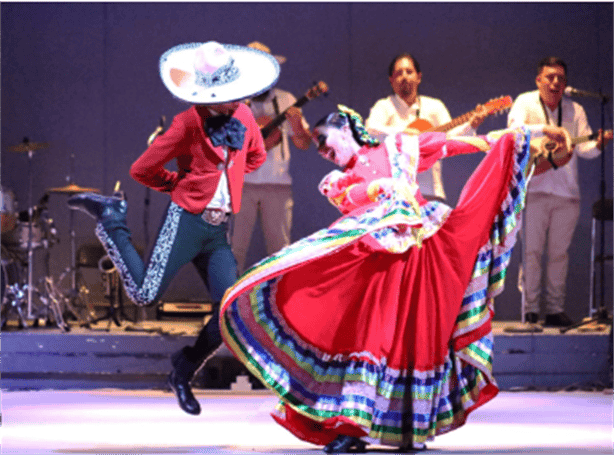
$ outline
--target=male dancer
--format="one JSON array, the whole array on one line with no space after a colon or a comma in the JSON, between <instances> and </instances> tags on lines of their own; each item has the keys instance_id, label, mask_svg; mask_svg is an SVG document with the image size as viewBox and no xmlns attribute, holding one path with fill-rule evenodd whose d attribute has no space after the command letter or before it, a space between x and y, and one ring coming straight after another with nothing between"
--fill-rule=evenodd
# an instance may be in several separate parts
<instances>
[{"instance_id":1,"label":"male dancer","mask_svg":"<svg viewBox=\"0 0 614 455\"><path fill-rule=\"evenodd\" d=\"M131 166L130 175L139 182L155 190L169 193L171 200L148 263L143 262L130 241L131 235L126 223L127 203L121 198L85 193L72 197L68 203L71 208L82 210L97 220L96 233L120 274L127 294L139 306L154 304L162 295L179 269L191 260L206 285L214 304L213 314L201 331L194 346L188 346L172 355L173 369L169 376L169 384L178 397L180 407L189 414L200 414L200 405L192 393L189 383L197 370L222 342L218 327L219 304L225 291L237 278L236 262L228 242L228 218L240 209L244 174L256 170L266 160L266 152L260 130L249 108L239 101L270 89L279 77L279 66L273 57L263 52L245 47L208 42L179 45L164 53L160 61L160 74L165 85L173 95L192 104L190 108L176 116L167 132L158 138ZM175 158L178 172L169 171L163 167Z\"/></svg>"}]
</instances>

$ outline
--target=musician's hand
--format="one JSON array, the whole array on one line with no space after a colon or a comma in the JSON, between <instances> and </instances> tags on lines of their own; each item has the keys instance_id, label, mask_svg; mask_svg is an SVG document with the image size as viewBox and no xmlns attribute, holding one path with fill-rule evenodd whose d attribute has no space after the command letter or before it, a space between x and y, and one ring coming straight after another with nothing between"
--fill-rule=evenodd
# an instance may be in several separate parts
<instances>
[{"instance_id":1,"label":"musician's hand","mask_svg":"<svg viewBox=\"0 0 614 455\"><path fill-rule=\"evenodd\" d=\"M599 130L599 135L597 143L597 148L601 149L602 148L602 144L603 142L603 147L605 147L613 137L613 133L612 130L607 130L604 135L604 133L602 129Z\"/></svg>"},{"instance_id":2,"label":"musician's hand","mask_svg":"<svg viewBox=\"0 0 614 455\"><path fill-rule=\"evenodd\" d=\"M302 114L299 108L293 106L288 108L285 114L286 118L294 129L298 129L301 128L302 120Z\"/></svg>"},{"instance_id":3,"label":"musician's hand","mask_svg":"<svg viewBox=\"0 0 614 455\"><path fill-rule=\"evenodd\" d=\"M481 125L488 115L488 112L483 105L478 105L471 116L469 120L471 126L475 131Z\"/></svg>"},{"instance_id":4,"label":"musician's hand","mask_svg":"<svg viewBox=\"0 0 614 455\"><path fill-rule=\"evenodd\" d=\"M285 115L293 131L293 135L291 136L293 144L298 148L304 150L308 149L308 148L311 143L311 134L309 130L304 127L303 118L301 110L295 106L291 106L286 110Z\"/></svg>"},{"instance_id":5,"label":"musician's hand","mask_svg":"<svg viewBox=\"0 0 614 455\"><path fill-rule=\"evenodd\" d=\"M550 125L544 125L543 129L543 133L547 136L552 140L556 142L561 146L568 152L572 150L572 144L571 137L569 133L566 129L562 127L558 127Z\"/></svg>"}]
</instances>

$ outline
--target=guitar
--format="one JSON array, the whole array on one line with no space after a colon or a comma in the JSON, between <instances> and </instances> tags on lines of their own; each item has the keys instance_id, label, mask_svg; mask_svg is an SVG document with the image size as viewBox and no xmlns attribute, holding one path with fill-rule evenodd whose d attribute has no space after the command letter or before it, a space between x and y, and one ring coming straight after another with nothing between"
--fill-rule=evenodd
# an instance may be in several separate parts
<instances>
[{"instance_id":1,"label":"guitar","mask_svg":"<svg viewBox=\"0 0 614 455\"><path fill-rule=\"evenodd\" d=\"M439 126L435 127L427 120L419 118L413 121L408 127L417 130L417 134L427 132L446 132L468 121L476 111L475 109L455 118L448 122ZM491 100L483 105L488 115L491 115L509 109L512 105L513 100L512 100L511 96L506 96Z\"/></svg>"},{"instance_id":2,"label":"guitar","mask_svg":"<svg viewBox=\"0 0 614 455\"><path fill-rule=\"evenodd\" d=\"M536 159L535 169L532 175L538 175L552 168L557 168L566 165L572 157L573 148L577 145L588 141L597 140L599 136L598 132L588 135L572 138L571 142L572 146L571 150L567 151L563 148L561 144L551 140L547 137L539 138L531 140L531 148L536 148L540 151ZM604 140L613 140L613 130L606 130L604 133ZM550 153L551 161L547 158Z\"/></svg>"},{"instance_id":3,"label":"guitar","mask_svg":"<svg viewBox=\"0 0 614 455\"><path fill-rule=\"evenodd\" d=\"M286 120L285 116L287 112L291 107L295 107L299 108L303 106L308 102L329 91L326 82L320 81L312 87L299 99L291 106L286 109L274 118L267 116L262 116L257 119L257 122L260 127L262 135L265 141L265 148L269 150L281 142L281 132L278 127Z\"/></svg>"}]
</instances>

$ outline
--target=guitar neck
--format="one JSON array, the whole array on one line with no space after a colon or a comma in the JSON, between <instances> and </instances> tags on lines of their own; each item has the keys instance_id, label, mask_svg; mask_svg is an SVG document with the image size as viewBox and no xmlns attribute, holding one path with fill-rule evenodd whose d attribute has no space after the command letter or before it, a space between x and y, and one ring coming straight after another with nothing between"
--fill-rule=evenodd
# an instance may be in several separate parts
<instances>
[{"instance_id":1,"label":"guitar neck","mask_svg":"<svg viewBox=\"0 0 614 455\"><path fill-rule=\"evenodd\" d=\"M469 121L472 116L478 111L476 108L442 125L428 129L427 132L446 132ZM497 99L490 100L481 107L485 110L486 115L490 115L511 107L512 103L512 98L509 96L505 96Z\"/></svg>"},{"instance_id":2,"label":"guitar neck","mask_svg":"<svg viewBox=\"0 0 614 455\"><path fill-rule=\"evenodd\" d=\"M470 111L460 116L455 118L448 122L439 126L428 129L426 132L446 132L462 124L467 122L470 118L474 111Z\"/></svg>"},{"instance_id":3,"label":"guitar neck","mask_svg":"<svg viewBox=\"0 0 614 455\"><path fill-rule=\"evenodd\" d=\"M589 135L572 138L572 146L589 141L595 140L598 139L598 133L594 133L590 135Z\"/></svg>"},{"instance_id":4,"label":"guitar neck","mask_svg":"<svg viewBox=\"0 0 614 455\"><path fill-rule=\"evenodd\" d=\"M266 125L261 129L261 133L264 138L266 138L279 126L285 121L285 115L290 107L295 107L299 108L306 104L310 99L306 94L299 99L291 106L278 115Z\"/></svg>"}]
</instances>

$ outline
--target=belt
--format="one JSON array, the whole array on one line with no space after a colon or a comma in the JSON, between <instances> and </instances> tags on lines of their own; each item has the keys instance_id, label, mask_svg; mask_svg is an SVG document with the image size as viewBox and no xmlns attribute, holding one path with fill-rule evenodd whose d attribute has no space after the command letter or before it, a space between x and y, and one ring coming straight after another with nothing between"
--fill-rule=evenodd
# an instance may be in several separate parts
<instances>
[{"instance_id":1,"label":"belt","mask_svg":"<svg viewBox=\"0 0 614 455\"><path fill-rule=\"evenodd\" d=\"M200 217L209 224L216 226L228 221L230 217L230 213L228 213L218 209L205 209Z\"/></svg>"}]
</instances>

